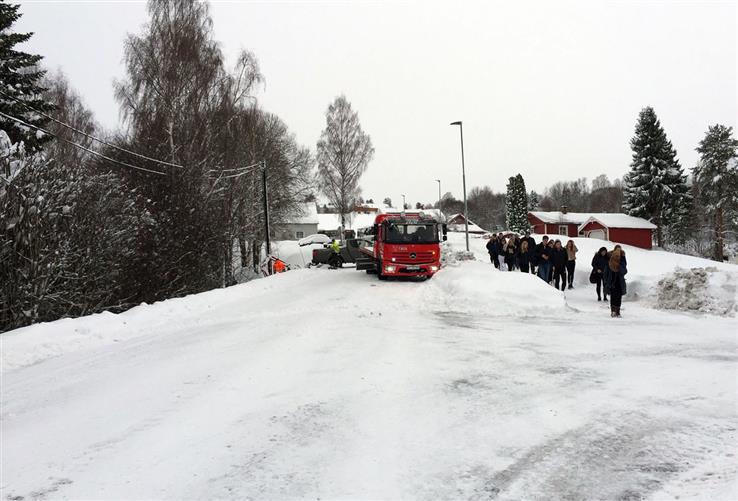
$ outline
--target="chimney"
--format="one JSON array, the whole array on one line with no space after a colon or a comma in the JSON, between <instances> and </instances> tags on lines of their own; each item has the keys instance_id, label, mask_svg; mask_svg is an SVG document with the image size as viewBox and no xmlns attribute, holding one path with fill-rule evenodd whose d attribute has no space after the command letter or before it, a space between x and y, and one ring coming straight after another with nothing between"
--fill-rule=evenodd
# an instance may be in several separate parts
<instances>
[{"instance_id":1,"label":"chimney","mask_svg":"<svg viewBox=\"0 0 738 501\"><path fill-rule=\"evenodd\" d=\"M563 204L560 208L560 212L563 214L567 214L568 210L568 206L564 205Z\"/></svg>"}]
</instances>

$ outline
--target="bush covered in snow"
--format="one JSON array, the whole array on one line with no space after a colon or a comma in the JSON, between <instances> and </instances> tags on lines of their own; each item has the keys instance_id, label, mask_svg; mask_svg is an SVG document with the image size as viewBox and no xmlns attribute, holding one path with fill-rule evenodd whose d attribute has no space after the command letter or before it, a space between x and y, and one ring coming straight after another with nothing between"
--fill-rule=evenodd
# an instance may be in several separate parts
<instances>
[{"instance_id":1,"label":"bush covered in snow","mask_svg":"<svg viewBox=\"0 0 738 501\"><path fill-rule=\"evenodd\" d=\"M688 311L734 316L737 310L736 301L736 285L738 281L738 274L719 270L713 266L704 268L678 269L661 279L658 283L657 307L664 309Z\"/></svg>"}]
</instances>

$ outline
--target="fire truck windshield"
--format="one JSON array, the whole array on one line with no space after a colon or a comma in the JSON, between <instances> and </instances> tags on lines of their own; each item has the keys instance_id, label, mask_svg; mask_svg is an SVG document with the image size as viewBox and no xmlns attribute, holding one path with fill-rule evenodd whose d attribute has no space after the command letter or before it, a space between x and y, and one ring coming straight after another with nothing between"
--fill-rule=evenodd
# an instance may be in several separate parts
<instances>
[{"instance_id":1,"label":"fire truck windshield","mask_svg":"<svg viewBox=\"0 0 738 501\"><path fill-rule=\"evenodd\" d=\"M384 241L388 243L403 244L414 244L437 243L439 242L435 224L404 224L388 223L386 234Z\"/></svg>"}]
</instances>

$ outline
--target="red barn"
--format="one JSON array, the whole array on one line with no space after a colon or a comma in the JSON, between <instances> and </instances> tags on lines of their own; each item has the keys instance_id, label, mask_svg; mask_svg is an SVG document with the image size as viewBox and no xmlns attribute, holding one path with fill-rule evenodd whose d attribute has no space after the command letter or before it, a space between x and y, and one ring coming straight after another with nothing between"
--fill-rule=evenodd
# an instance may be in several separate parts
<instances>
[{"instance_id":1,"label":"red barn","mask_svg":"<svg viewBox=\"0 0 738 501\"><path fill-rule=\"evenodd\" d=\"M623 214L613 213L611 214L593 214L584 223L579 226L578 231L589 238L597 238L635 246L646 249L651 249L653 240L653 230L657 228L654 224L644 219L630 216Z\"/></svg>"}]
</instances>

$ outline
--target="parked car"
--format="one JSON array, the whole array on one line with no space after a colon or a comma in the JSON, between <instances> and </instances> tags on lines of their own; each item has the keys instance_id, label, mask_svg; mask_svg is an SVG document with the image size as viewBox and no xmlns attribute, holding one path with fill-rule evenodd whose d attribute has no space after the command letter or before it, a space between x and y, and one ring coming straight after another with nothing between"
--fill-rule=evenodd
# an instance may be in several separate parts
<instances>
[{"instance_id":1,"label":"parked car","mask_svg":"<svg viewBox=\"0 0 738 501\"><path fill-rule=\"evenodd\" d=\"M355 263L357 257L361 256L360 249L364 239L348 239L340 248L340 252L336 258L335 253L328 243L325 248L317 249L313 249L312 256L312 264L316 265L321 264L330 264L340 268L345 263Z\"/></svg>"},{"instance_id":2,"label":"parked car","mask_svg":"<svg viewBox=\"0 0 738 501\"><path fill-rule=\"evenodd\" d=\"M332 243L332 238L327 235L323 234L313 234L299 240L298 245L302 247L307 246L313 244L319 244L323 245Z\"/></svg>"}]
</instances>

